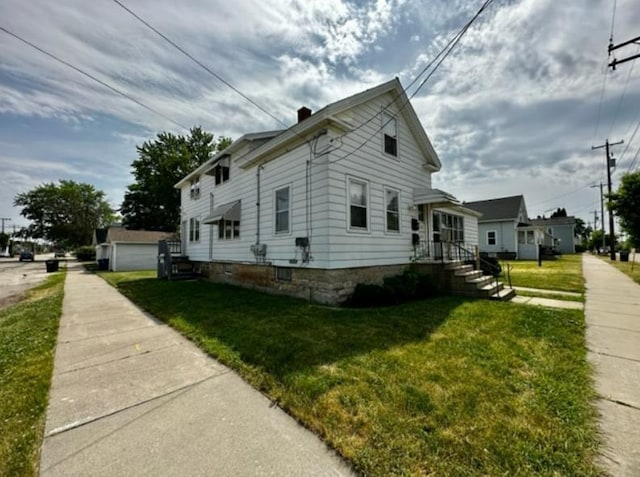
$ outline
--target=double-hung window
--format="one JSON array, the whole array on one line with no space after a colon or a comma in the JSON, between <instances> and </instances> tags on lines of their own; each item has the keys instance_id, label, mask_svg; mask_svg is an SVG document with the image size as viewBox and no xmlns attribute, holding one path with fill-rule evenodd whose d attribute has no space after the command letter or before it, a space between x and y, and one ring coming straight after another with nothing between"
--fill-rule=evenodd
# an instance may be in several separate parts
<instances>
[{"instance_id":1,"label":"double-hung window","mask_svg":"<svg viewBox=\"0 0 640 477\"><path fill-rule=\"evenodd\" d=\"M191 218L189 222L189 242L199 242L200 238L200 222L199 218Z\"/></svg>"},{"instance_id":2,"label":"double-hung window","mask_svg":"<svg viewBox=\"0 0 640 477\"><path fill-rule=\"evenodd\" d=\"M198 176L190 181L190 198L193 200L198 199L200 196L200 177Z\"/></svg>"},{"instance_id":3,"label":"double-hung window","mask_svg":"<svg viewBox=\"0 0 640 477\"><path fill-rule=\"evenodd\" d=\"M368 230L368 183L366 182L354 179L349 179L348 182L349 206L349 228L353 230Z\"/></svg>"},{"instance_id":4,"label":"double-hung window","mask_svg":"<svg viewBox=\"0 0 640 477\"><path fill-rule=\"evenodd\" d=\"M386 232L400 232L399 200L399 192L395 190L389 189L385 189L386 217Z\"/></svg>"},{"instance_id":5,"label":"double-hung window","mask_svg":"<svg viewBox=\"0 0 640 477\"><path fill-rule=\"evenodd\" d=\"M275 234L285 233L289 233L290 229L290 187L288 186L275 190Z\"/></svg>"},{"instance_id":6,"label":"double-hung window","mask_svg":"<svg viewBox=\"0 0 640 477\"><path fill-rule=\"evenodd\" d=\"M487 245L496 245L496 231L487 231Z\"/></svg>"},{"instance_id":7,"label":"double-hung window","mask_svg":"<svg viewBox=\"0 0 640 477\"><path fill-rule=\"evenodd\" d=\"M395 117L389 114L383 113L382 116L382 126L384 146L384 152L392 156L396 157L398 156L397 133L397 121Z\"/></svg>"},{"instance_id":8,"label":"double-hung window","mask_svg":"<svg viewBox=\"0 0 640 477\"><path fill-rule=\"evenodd\" d=\"M215 178L215 185L219 185L228 181L230 176L230 156L226 156L219 160L213 170L213 174Z\"/></svg>"}]
</instances>

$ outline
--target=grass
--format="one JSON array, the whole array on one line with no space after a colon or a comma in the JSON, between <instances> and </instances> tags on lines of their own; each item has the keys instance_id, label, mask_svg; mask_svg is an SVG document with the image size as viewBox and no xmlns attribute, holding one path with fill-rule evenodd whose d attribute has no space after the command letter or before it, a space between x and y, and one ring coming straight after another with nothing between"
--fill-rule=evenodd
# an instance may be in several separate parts
<instances>
[{"instance_id":1,"label":"grass","mask_svg":"<svg viewBox=\"0 0 640 477\"><path fill-rule=\"evenodd\" d=\"M389 308L359 310L324 307L289 298L204 282L168 282L152 278L154 272L104 273L100 274L128 297L199 344L204 350L240 373L248 381L331 444L361 472L370 476L406 475L599 475L594 460L598 445L592 387L584 340L584 314L574 310L556 310L505 303L446 297Z\"/></svg>"},{"instance_id":2,"label":"grass","mask_svg":"<svg viewBox=\"0 0 640 477\"><path fill-rule=\"evenodd\" d=\"M621 262L618 255L618 260L612 261L607 257L599 257L619 270L624 273L631 278L637 283L640 284L640 252L636 256L636 262L633 266L633 272L632 269L632 254L629 255L629 262Z\"/></svg>"},{"instance_id":3,"label":"grass","mask_svg":"<svg viewBox=\"0 0 640 477\"><path fill-rule=\"evenodd\" d=\"M31 476L37 473L40 447L44 428L48 395L53 366L54 351L62 305L65 272L50 275L45 283L31 290L24 301L0 310L0 475L13 476Z\"/></svg>"},{"instance_id":4,"label":"grass","mask_svg":"<svg viewBox=\"0 0 640 477\"><path fill-rule=\"evenodd\" d=\"M513 286L517 286L544 289L584 293L585 289L584 280L582 272L582 256L579 254L563 255L556 260L548 261L543 261L540 268L537 261L529 261L523 260L502 262L503 270L503 276L500 278L505 281L506 265L511 265L511 281Z\"/></svg>"}]
</instances>

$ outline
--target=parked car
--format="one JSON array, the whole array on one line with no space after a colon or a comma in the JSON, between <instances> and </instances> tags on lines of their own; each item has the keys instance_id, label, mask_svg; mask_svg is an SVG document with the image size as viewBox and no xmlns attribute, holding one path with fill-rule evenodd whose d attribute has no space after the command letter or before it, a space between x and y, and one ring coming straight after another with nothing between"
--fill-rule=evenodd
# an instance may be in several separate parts
<instances>
[{"instance_id":1,"label":"parked car","mask_svg":"<svg viewBox=\"0 0 640 477\"><path fill-rule=\"evenodd\" d=\"M61 249L57 249L55 250L54 251L54 258L61 257L66 257L66 251Z\"/></svg>"},{"instance_id":2,"label":"parked car","mask_svg":"<svg viewBox=\"0 0 640 477\"><path fill-rule=\"evenodd\" d=\"M22 252L21 250L19 257L19 261L34 261L34 253L28 250L23 250Z\"/></svg>"}]
</instances>

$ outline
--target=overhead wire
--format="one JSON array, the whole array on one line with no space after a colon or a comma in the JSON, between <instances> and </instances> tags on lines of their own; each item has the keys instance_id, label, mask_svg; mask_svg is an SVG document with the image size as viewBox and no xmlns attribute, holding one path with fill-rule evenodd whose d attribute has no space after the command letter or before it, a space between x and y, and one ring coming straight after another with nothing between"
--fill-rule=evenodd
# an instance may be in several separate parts
<instances>
[{"instance_id":1,"label":"overhead wire","mask_svg":"<svg viewBox=\"0 0 640 477\"><path fill-rule=\"evenodd\" d=\"M200 67L209 74L215 78L258 109L286 128L290 127L284 122L232 84L227 80L207 66L163 33L124 4L119 0L111 0L148 28L159 36L173 47Z\"/></svg>"},{"instance_id":2,"label":"overhead wire","mask_svg":"<svg viewBox=\"0 0 640 477\"><path fill-rule=\"evenodd\" d=\"M329 162L335 163L346 159L360 150L382 131L385 127L398 117L402 111L410 102L411 98L413 98L433 75L444 61L448 57L470 27L480 15L494 0L486 0L476 13L448 43L436 57L436 59L442 56L435 65L432 70L411 95L407 95L407 99L401 104L398 111L392 115L377 129L362 143L354 149L340 157ZM426 67L409 85L413 85L416 81L427 69ZM377 117L378 113L364 123L367 124ZM404 88L403 91L406 95L407 88ZM432 65L435 61L435 59L429 64Z\"/></svg>"},{"instance_id":3,"label":"overhead wire","mask_svg":"<svg viewBox=\"0 0 640 477\"><path fill-rule=\"evenodd\" d=\"M124 92L89 73L67 61L59 57L4 27L0 26L0 30L36 50L62 64L107 88L113 92L137 104L147 110L183 129L188 130L188 127L174 120L168 116L147 105L141 101Z\"/></svg>"}]
</instances>

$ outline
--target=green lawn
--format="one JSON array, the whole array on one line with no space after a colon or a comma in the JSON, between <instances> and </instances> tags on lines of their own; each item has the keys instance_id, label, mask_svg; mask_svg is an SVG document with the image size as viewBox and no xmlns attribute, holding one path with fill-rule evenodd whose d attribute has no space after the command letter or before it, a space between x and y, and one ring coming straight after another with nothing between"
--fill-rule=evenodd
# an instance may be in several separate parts
<instances>
[{"instance_id":1,"label":"green lawn","mask_svg":"<svg viewBox=\"0 0 640 477\"><path fill-rule=\"evenodd\" d=\"M65 272L61 272L49 277L45 283L31 290L24 301L0 310L0 476L31 476L37 473L39 453L44 427L49 389L53 366L54 351L62 305Z\"/></svg>"},{"instance_id":2,"label":"green lawn","mask_svg":"<svg viewBox=\"0 0 640 477\"><path fill-rule=\"evenodd\" d=\"M384 476L393 475L599 475L594 463L597 444L595 413L591 403L594 396L586 357L583 312L447 297L390 308L359 310L324 307L289 298L204 282L168 282L151 278L155 272L101 273L103 277L153 315L172 325L241 375L333 446L363 474Z\"/></svg>"},{"instance_id":3,"label":"green lawn","mask_svg":"<svg viewBox=\"0 0 640 477\"><path fill-rule=\"evenodd\" d=\"M632 257L631 253L629 257L630 262L621 262L618 256L618 260L612 261L607 257L598 257L600 258L624 273L634 280L636 283L640 284L640 253L636 253L636 264L631 263ZM633 272L632 269L632 264L633 266Z\"/></svg>"},{"instance_id":4,"label":"green lawn","mask_svg":"<svg viewBox=\"0 0 640 477\"><path fill-rule=\"evenodd\" d=\"M537 261L520 260L501 262L503 269L503 276L500 278L507 283L506 274L506 269L507 265L511 265L511 282L513 286L517 286L544 289L566 291L581 293L585 291L583 274L582 273L582 256L579 254L564 255L556 260L548 261L542 261L542 266L539 267Z\"/></svg>"}]
</instances>

